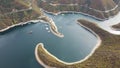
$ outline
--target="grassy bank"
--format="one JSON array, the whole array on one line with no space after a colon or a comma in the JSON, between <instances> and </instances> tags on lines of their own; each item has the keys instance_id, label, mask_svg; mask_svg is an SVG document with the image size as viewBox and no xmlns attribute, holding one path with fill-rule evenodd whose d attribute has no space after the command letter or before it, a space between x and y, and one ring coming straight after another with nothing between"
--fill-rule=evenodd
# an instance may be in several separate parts
<instances>
[{"instance_id":1,"label":"grassy bank","mask_svg":"<svg viewBox=\"0 0 120 68\"><path fill-rule=\"evenodd\" d=\"M78 20L78 22L82 24L82 25L87 27L91 29L100 36L101 40L102 40L102 42L99 48L96 49L96 50L91 57L90 57L85 61L84 62L75 64L67 65L61 62L60 62L50 55L44 51L45 50L40 47L38 49L38 54L40 59L47 65L52 66L50 67L65 68L119 68L120 66L120 41L119 43L120 39L120 36L114 35L111 34L103 30L96 25L90 22L83 20Z\"/></svg>"}]
</instances>

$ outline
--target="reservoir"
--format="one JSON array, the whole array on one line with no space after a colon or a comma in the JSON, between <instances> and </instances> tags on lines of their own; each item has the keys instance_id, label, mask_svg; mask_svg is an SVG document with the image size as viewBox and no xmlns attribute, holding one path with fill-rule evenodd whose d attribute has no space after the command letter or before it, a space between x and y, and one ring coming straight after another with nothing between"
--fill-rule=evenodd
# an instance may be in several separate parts
<instances>
[{"instance_id":1,"label":"reservoir","mask_svg":"<svg viewBox=\"0 0 120 68\"><path fill-rule=\"evenodd\" d=\"M61 60L67 62L75 62L84 59L87 55L91 53L92 49L94 48L97 43L97 38L92 34L88 31L83 28L79 25L77 23L77 19L87 19L95 21L95 20L89 17L85 16L81 14L75 14L70 13L66 14L62 14L55 16L56 15L46 14L46 15L52 18L57 26L59 31L60 32L65 35L64 36L63 38L60 38L51 33L49 28L48 24L42 23L43 22L38 22L35 24L30 24L22 26L19 26L6 31L6 32L0 34L0 68L43 68L43 67L39 65L35 58L34 52L35 48L38 43L42 43L44 44L46 49L52 54Z\"/></svg>"}]
</instances>

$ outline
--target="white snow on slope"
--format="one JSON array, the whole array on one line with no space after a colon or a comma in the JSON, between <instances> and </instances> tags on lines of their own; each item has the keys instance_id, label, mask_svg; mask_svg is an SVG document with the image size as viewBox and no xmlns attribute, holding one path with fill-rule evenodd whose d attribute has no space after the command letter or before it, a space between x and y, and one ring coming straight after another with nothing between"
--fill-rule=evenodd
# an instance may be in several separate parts
<instances>
[{"instance_id":1,"label":"white snow on slope","mask_svg":"<svg viewBox=\"0 0 120 68\"><path fill-rule=\"evenodd\" d=\"M110 33L117 35L120 35L120 31L113 30L111 27L112 25L116 25L116 24L120 23L120 11L118 14L111 18L107 20L103 21L98 24L99 26L100 27L105 30L109 32Z\"/></svg>"}]
</instances>

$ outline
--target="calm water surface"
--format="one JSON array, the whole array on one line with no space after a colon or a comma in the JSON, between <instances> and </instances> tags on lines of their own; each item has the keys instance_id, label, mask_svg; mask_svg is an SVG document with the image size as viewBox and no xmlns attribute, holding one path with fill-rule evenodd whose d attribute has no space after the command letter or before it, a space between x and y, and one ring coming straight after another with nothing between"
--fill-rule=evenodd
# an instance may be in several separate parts
<instances>
[{"instance_id":1,"label":"calm water surface","mask_svg":"<svg viewBox=\"0 0 120 68\"><path fill-rule=\"evenodd\" d=\"M51 53L60 59L66 62L75 62L80 60L86 57L91 51L97 42L97 38L89 32L85 30L85 29L78 25L76 20L81 18L87 18L91 20L94 20L91 18L87 17L80 14L67 14L63 15L63 14L56 16L48 14L47 15L52 18L54 18L53 19L58 27L59 31L64 34L65 37L64 38L60 38L54 35L50 32L49 31L49 26L46 24L39 22L37 24L33 24L22 26L24 27L18 26L20 27L13 28L7 31L3 34L0 35L0 68L44 68L38 64L35 58L34 54L34 50L36 45L41 42L44 43L46 49ZM31 34L28 32L32 31L33 33ZM48 27L48 31L47 29Z\"/></svg>"}]
</instances>

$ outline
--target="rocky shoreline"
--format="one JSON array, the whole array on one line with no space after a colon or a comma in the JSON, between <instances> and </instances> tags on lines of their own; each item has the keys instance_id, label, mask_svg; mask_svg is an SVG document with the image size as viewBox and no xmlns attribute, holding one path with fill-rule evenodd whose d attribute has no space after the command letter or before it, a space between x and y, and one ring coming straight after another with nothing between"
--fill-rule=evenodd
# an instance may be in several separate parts
<instances>
[{"instance_id":1,"label":"rocky shoreline","mask_svg":"<svg viewBox=\"0 0 120 68\"><path fill-rule=\"evenodd\" d=\"M119 68L119 64L118 66L117 61L118 63L120 59L117 57L119 57L118 55L120 54L116 48L118 48L120 43L119 42L120 36L115 35L111 34L106 31L105 31L100 28L95 24L87 21L85 20L77 20L81 23L77 23L79 24L84 28L89 30L90 32L91 30L94 31L97 36L98 36L98 41L99 39L98 43L91 53L91 55L87 56L88 57L78 62L72 63L67 63L58 59L47 51L42 45L42 49L40 48L38 49L42 51L37 51L40 53L36 54L35 55L35 56L39 55L39 59L35 59L38 61L43 61L45 65L47 65L51 67L62 68L80 68L78 67L85 68L101 68L102 65L102 68L110 68L112 67ZM110 60L114 58L115 57L111 57L114 55L117 58L114 60ZM110 63L113 61L116 62L115 64ZM106 59L104 58L108 58L106 60L108 61L103 61ZM91 33L95 34L93 32ZM101 41L99 40L100 38L101 40ZM42 56L43 54L44 56L44 57ZM104 63L105 65L102 64ZM111 54L112 52L112 56Z\"/></svg>"},{"instance_id":2,"label":"rocky shoreline","mask_svg":"<svg viewBox=\"0 0 120 68\"><path fill-rule=\"evenodd\" d=\"M27 24L32 22L33 23L39 22L48 23L50 27L51 32L55 35L62 38L63 37L65 36L59 32L58 31L57 27L52 20L51 18L51 20L52 24L49 23L42 20L31 20L26 22L22 22L17 24L12 25L0 30L1 33L6 31L10 29L10 28L14 28L14 27ZM54 27L54 28L53 29L53 27Z\"/></svg>"},{"instance_id":3,"label":"rocky shoreline","mask_svg":"<svg viewBox=\"0 0 120 68\"><path fill-rule=\"evenodd\" d=\"M100 45L101 44L101 40L100 37L95 32L83 25L82 24L78 23L79 25L88 30L94 35L95 35L95 36L98 39L98 41L95 47L93 49L89 55L84 58L84 59L82 59L83 60L77 61L77 62L72 62L72 63L65 62L59 59L47 51L44 47L43 43L38 44L35 49L35 51L37 51L40 45L42 47L43 52L45 52L45 54L47 54L48 55L48 57L50 57L56 60L56 61L58 61L58 65L59 63L65 64L65 65L73 65L73 64L78 64L78 63L84 62L85 60L87 60L88 58L91 57L92 55L95 51ZM44 65L47 65L48 66L48 64L46 64L46 62L43 60L47 58L41 59L42 56L40 56L38 57L38 54L42 54L37 52L37 53L35 53L35 55L37 58L36 59L40 64L46 68L46 66L44 66ZM44 65L40 63L44 61ZM48 60L55 61L50 59ZM42 46L41 45L42 45Z\"/></svg>"},{"instance_id":4,"label":"rocky shoreline","mask_svg":"<svg viewBox=\"0 0 120 68\"><path fill-rule=\"evenodd\" d=\"M23 22L9 26L5 28L0 30L1 33L10 29L10 28L14 28L14 27L27 24L32 22L33 23L41 21L39 20L29 20L31 21Z\"/></svg>"},{"instance_id":5,"label":"rocky shoreline","mask_svg":"<svg viewBox=\"0 0 120 68\"><path fill-rule=\"evenodd\" d=\"M43 62L42 61L40 58L39 60L38 49L40 46L43 50L44 46L42 43L39 43L35 48L35 57L40 65L41 65L46 68L55 68L47 65Z\"/></svg>"},{"instance_id":6,"label":"rocky shoreline","mask_svg":"<svg viewBox=\"0 0 120 68\"><path fill-rule=\"evenodd\" d=\"M43 9L44 11L44 12L55 15L63 14L72 13L79 14L83 14L83 15L91 17L97 20L102 21L107 20L109 18L103 19L102 19L98 17L88 14L82 12L72 11L60 11L56 13L52 12L49 12Z\"/></svg>"}]
</instances>

